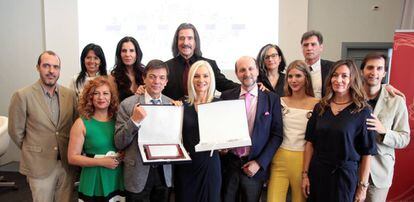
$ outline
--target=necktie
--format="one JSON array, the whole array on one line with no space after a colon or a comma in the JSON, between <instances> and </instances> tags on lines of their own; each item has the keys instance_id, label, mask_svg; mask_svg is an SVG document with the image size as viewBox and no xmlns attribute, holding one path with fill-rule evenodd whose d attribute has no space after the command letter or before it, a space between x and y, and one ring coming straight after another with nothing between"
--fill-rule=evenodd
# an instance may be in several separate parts
<instances>
[{"instance_id":1,"label":"necktie","mask_svg":"<svg viewBox=\"0 0 414 202\"><path fill-rule=\"evenodd\" d=\"M251 104L253 97L251 93L248 92L244 94L245 100L245 106L248 122L249 133L251 136L253 126L250 124L250 120L249 122L252 113L251 110ZM250 147L246 146L247 147L240 147L235 149L235 154L240 157L242 157L248 155L249 151L250 151Z\"/></svg>"},{"instance_id":2,"label":"necktie","mask_svg":"<svg viewBox=\"0 0 414 202\"><path fill-rule=\"evenodd\" d=\"M150 102L155 105L157 105L161 104L161 101L158 99L151 99Z\"/></svg>"},{"instance_id":3,"label":"necktie","mask_svg":"<svg viewBox=\"0 0 414 202\"><path fill-rule=\"evenodd\" d=\"M309 71L312 72L313 71L313 67L311 66L309 66Z\"/></svg>"},{"instance_id":4,"label":"necktie","mask_svg":"<svg viewBox=\"0 0 414 202\"><path fill-rule=\"evenodd\" d=\"M188 95L188 90L187 83L188 77L190 66L189 60L185 60L183 75L183 79L182 81L183 83L184 95Z\"/></svg>"}]
</instances>

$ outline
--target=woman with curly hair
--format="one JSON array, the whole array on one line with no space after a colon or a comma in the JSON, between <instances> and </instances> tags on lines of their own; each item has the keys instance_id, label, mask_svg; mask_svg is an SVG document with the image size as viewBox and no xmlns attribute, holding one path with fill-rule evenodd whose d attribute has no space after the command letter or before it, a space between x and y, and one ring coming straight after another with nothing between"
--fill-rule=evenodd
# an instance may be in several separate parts
<instances>
[{"instance_id":1,"label":"woman with curly hair","mask_svg":"<svg viewBox=\"0 0 414 202\"><path fill-rule=\"evenodd\" d=\"M68 151L68 159L70 164L77 165L82 167L78 192L79 201L115 201L120 200L124 188L122 171L114 143L115 117L119 102L116 90L112 83L105 77L100 76L88 82L85 87L79 101L78 109L81 117L76 120L71 130Z\"/></svg>"},{"instance_id":2,"label":"woman with curly hair","mask_svg":"<svg viewBox=\"0 0 414 202\"><path fill-rule=\"evenodd\" d=\"M320 202L329 201L345 202L360 201L364 201L369 183L368 182L371 155L376 155L375 131L367 130L366 120L371 117L371 110L366 100L366 94L362 82L361 75L355 64L352 60L342 60L335 62L329 73L325 83L326 87L326 91L325 95L320 102L315 107L311 117L308 122L305 137L306 142L302 175L302 191L308 201L316 201Z\"/></svg>"},{"instance_id":3,"label":"woman with curly hair","mask_svg":"<svg viewBox=\"0 0 414 202\"><path fill-rule=\"evenodd\" d=\"M117 45L115 63L114 69L111 72L111 79L116 83L119 94L119 100L121 101L135 93L140 85L143 85L143 77L142 79L143 71L143 66L141 62L143 55L137 40L132 37L127 36L121 39Z\"/></svg>"}]
</instances>

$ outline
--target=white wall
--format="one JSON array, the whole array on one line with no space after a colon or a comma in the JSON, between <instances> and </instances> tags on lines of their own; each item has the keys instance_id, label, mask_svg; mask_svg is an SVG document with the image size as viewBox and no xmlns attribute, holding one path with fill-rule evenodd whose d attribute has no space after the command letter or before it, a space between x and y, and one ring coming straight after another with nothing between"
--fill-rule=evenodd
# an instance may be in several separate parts
<instances>
[{"instance_id":1,"label":"white wall","mask_svg":"<svg viewBox=\"0 0 414 202\"><path fill-rule=\"evenodd\" d=\"M341 55L342 42L393 42L394 31L398 28L402 12L403 0L317 0L313 0L309 2L309 29L315 29L321 31L324 37L324 49L323 58L334 60L340 59ZM377 11L373 11L372 8L375 4L380 7Z\"/></svg>"},{"instance_id":2,"label":"white wall","mask_svg":"<svg viewBox=\"0 0 414 202\"><path fill-rule=\"evenodd\" d=\"M0 21L2 31L0 33L0 67L1 71L0 78L0 115L7 115L10 98L13 92L17 89L35 82L39 77L36 71L37 55L44 50L43 15L43 5L41 0L21 0L17 1L9 0L2 0L0 3ZM11 160L15 160L19 158L20 153L14 143L11 143L6 154L1 158L0 165Z\"/></svg>"},{"instance_id":3,"label":"white wall","mask_svg":"<svg viewBox=\"0 0 414 202\"><path fill-rule=\"evenodd\" d=\"M2 0L0 3L0 20L2 27L0 34L0 43L2 46L0 49L0 70L1 68L0 80L0 115L7 115L11 95L18 89L31 84L37 81L39 77L36 68L37 58L39 54L45 50L53 50L60 56L62 64L61 75L59 83L64 84L68 84L70 77L80 70L79 59L77 15L77 1L49 0L21 0L17 1L9 0ZM12 161L18 160L20 156L19 150L14 143L11 143L7 152L0 160L0 165Z\"/></svg>"}]
</instances>

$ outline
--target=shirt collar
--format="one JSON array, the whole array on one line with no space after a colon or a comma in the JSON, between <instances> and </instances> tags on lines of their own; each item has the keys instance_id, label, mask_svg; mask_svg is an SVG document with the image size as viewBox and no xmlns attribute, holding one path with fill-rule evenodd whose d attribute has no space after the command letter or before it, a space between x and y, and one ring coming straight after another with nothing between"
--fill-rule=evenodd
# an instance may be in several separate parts
<instances>
[{"instance_id":1,"label":"shirt collar","mask_svg":"<svg viewBox=\"0 0 414 202\"><path fill-rule=\"evenodd\" d=\"M312 72L317 72L321 71L321 60L319 59L318 61L311 65L310 65L312 68Z\"/></svg>"},{"instance_id":2,"label":"shirt collar","mask_svg":"<svg viewBox=\"0 0 414 202\"><path fill-rule=\"evenodd\" d=\"M192 64L196 61L197 61L199 57L194 54L188 59L189 63ZM183 63L184 63L188 60L187 59L186 59L180 54L176 57Z\"/></svg>"},{"instance_id":3,"label":"shirt collar","mask_svg":"<svg viewBox=\"0 0 414 202\"><path fill-rule=\"evenodd\" d=\"M44 94L45 95L49 96L53 96L54 95L50 95L48 91L46 89L44 85L40 79L39 82L39 83ZM55 86L54 92L57 96L59 92L59 89L58 91L59 87L57 83Z\"/></svg>"},{"instance_id":4,"label":"shirt collar","mask_svg":"<svg viewBox=\"0 0 414 202\"><path fill-rule=\"evenodd\" d=\"M253 89L250 90L249 93L255 97L259 96L258 95L258 86L256 83L254 87L253 88ZM242 88L241 87L240 96L238 97L243 97L241 96L245 97L244 96L247 92L247 91Z\"/></svg>"},{"instance_id":5,"label":"shirt collar","mask_svg":"<svg viewBox=\"0 0 414 202\"><path fill-rule=\"evenodd\" d=\"M149 95L147 91L145 90L144 96L145 98L145 103L147 104L151 104L151 100L155 99L156 100L160 100L160 103L162 103L161 95L157 98L153 98Z\"/></svg>"}]
</instances>

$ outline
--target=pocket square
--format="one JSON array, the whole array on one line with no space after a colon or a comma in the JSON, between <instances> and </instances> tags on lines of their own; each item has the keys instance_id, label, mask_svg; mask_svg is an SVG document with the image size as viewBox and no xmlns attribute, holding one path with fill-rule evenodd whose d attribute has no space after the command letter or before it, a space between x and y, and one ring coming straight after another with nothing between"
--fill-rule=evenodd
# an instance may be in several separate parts
<instances>
[{"instance_id":1,"label":"pocket square","mask_svg":"<svg viewBox=\"0 0 414 202\"><path fill-rule=\"evenodd\" d=\"M269 112L265 112L264 115L267 116L271 114Z\"/></svg>"}]
</instances>

